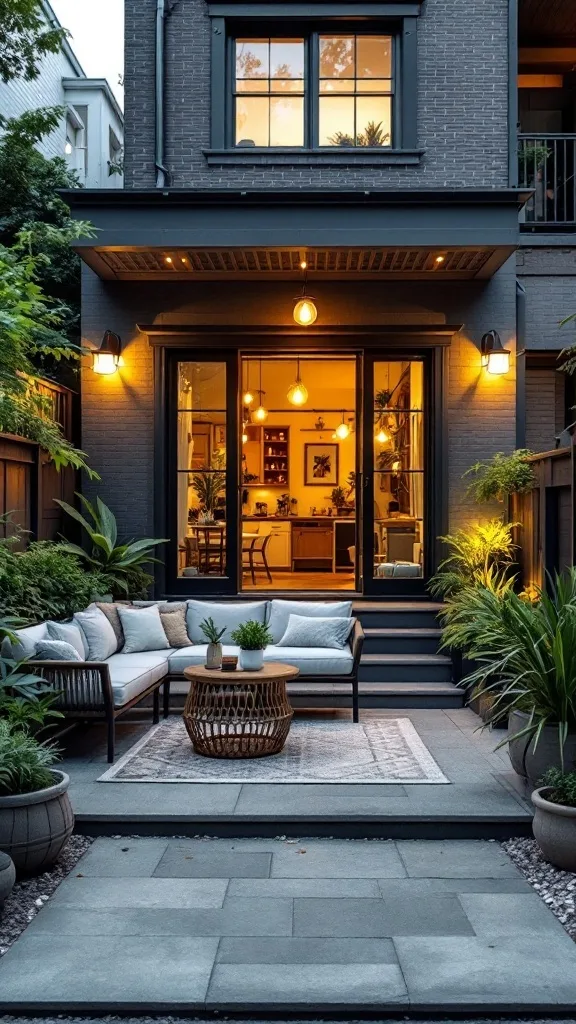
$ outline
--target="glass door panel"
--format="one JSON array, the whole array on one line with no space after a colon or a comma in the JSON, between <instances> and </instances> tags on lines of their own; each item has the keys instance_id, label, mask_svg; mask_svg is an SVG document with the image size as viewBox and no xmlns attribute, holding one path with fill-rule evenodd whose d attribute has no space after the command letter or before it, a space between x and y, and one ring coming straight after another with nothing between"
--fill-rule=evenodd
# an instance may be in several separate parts
<instances>
[{"instance_id":1,"label":"glass door panel","mask_svg":"<svg viewBox=\"0 0 576 1024\"><path fill-rule=\"evenodd\" d=\"M372 593L391 589L387 581L398 581L397 590L413 589L413 584L406 585L406 580L419 581L424 577L425 499L425 444L424 423L425 409L424 362L417 359L381 359L371 357L367 362L365 377L365 404L364 537L365 590Z\"/></svg>"}]
</instances>

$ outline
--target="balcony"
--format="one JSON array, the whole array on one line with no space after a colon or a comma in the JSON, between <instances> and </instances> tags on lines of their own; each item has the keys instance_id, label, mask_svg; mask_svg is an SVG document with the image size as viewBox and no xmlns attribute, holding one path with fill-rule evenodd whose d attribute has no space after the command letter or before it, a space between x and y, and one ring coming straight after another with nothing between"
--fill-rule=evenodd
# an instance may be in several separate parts
<instances>
[{"instance_id":1,"label":"balcony","mask_svg":"<svg viewBox=\"0 0 576 1024\"><path fill-rule=\"evenodd\" d=\"M533 190L534 194L524 208L521 227L525 230L571 231L576 230L576 134L520 134L519 139L519 187Z\"/></svg>"}]
</instances>

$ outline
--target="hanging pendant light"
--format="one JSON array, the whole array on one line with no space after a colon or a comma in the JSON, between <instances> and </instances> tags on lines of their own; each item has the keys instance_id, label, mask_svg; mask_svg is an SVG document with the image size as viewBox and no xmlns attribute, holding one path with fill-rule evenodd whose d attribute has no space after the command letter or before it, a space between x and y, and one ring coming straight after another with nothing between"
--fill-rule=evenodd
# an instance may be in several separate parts
<instances>
[{"instance_id":1,"label":"hanging pendant light","mask_svg":"<svg viewBox=\"0 0 576 1024\"><path fill-rule=\"evenodd\" d=\"M247 423L243 421L242 428L242 444L246 444L248 442Z\"/></svg>"},{"instance_id":2,"label":"hanging pendant light","mask_svg":"<svg viewBox=\"0 0 576 1024\"><path fill-rule=\"evenodd\" d=\"M300 374L300 359L298 356L297 363L297 373L295 382L292 384L287 393L287 399L292 404L299 407L304 405L308 399L308 391L301 379Z\"/></svg>"},{"instance_id":3,"label":"hanging pendant light","mask_svg":"<svg viewBox=\"0 0 576 1024\"><path fill-rule=\"evenodd\" d=\"M260 386L257 391L259 398L259 404L252 414L252 418L253 422L260 424L264 423L267 419L269 414L267 409L263 406L263 397L266 393L262 388L262 360L259 360L259 382Z\"/></svg>"},{"instance_id":4,"label":"hanging pendant light","mask_svg":"<svg viewBox=\"0 0 576 1024\"><path fill-rule=\"evenodd\" d=\"M379 443L384 444L391 440L390 436L385 429L381 426L377 431L375 436L375 440Z\"/></svg>"},{"instance_id":5,"label":"hanging pendant light","mask_svg":"<svg viewBox=\"0 0 576 1024\"><path fill-rule=\"evenodd\" d=\"M251 391L249 383L250 365L250 361L248 360L246 361L247 369L247 385L246 389L243 394L242 399L242 404L246 407L250 406L253 402L255 397L253 392Z\"/></svg>"},{"instance_id":6,"label":"hanging pendant light","mask_svg":"<svg viewBox=\"0 0 576 1024\"><path fill-rule=\"evenodd\" d=\"M345 409L342 412L342 420L336 429L335 433L336 437L342 440L346 439L350 433L350 428L349 424L345 420Z\"/></svg>"},{"instance_id":7,"label":"hanging pendant light","mask_svg":"<svg viewBox=\"0 0 576 1024\"><path fill-rule=\"evenodd\" d=\"M304 259L299 265L304 272L304 281L301 296L294 297L295 305L293 313L293 318L298 325L305 327L309 326L314 323L317 318L318 312L313 297L308 295L306 291L307 279L307 263Z\"/></svg>"}]
</instances>

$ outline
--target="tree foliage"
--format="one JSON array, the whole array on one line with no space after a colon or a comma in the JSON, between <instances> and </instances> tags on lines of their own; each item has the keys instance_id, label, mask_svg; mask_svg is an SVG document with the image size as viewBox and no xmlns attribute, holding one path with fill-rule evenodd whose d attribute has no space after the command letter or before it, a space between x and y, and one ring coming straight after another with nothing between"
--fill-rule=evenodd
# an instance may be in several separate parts
<instances>
[{"instance_id":1,"label":"tree foliage","mask_svg":"<svg viewBox=\"0 0 576 1024\"><path fill-rule=\"evenodd\" d=\"M49 24L45 18L40 0L0 0L0 77L5 83L13 79L20 78L31 81L38 77L40 61L48 54L58 52L67 34L66 29Z\"/></svg>"}]
</instances>

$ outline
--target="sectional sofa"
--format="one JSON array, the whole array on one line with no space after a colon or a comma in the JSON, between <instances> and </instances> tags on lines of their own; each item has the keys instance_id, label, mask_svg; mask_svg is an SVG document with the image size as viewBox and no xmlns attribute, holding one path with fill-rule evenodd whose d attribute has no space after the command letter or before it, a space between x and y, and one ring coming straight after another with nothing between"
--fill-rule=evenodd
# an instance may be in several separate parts
<instances>
[{"instance_id":1,"label":"sectional sofa","mask_svg":"<svg viewBox=\"0 0 576 1024\"><path fill-rule=\"evenodd\" d=\"M151 607L155 605L163 612L184 607L188 645L126 654L119 636L117 649L103 660L53 660L39 659L36 648L49 636L46 622L16 631L18 640L9 653L18 660L29 659L30 669L38 673L59 693L58 707L69 720L106 720L108 735L108 762L114 762L115 720L146 699L152 696L154 724L159 721L161 687L163 691L163 717L169 714L171 692L185 693L188 685L183 675L185 667L205 664L207 647L199 627L201 620L211 617L219 628L227 628L222 640L224 655L238 655L239 649L231 643L230 634L238 625L250 619L267 623L275 642L264 651L264 661L280 661L297 667L300 671L297 683L341 681L350 681L352 695L353 721L358 722L358 672L364 637L360 622L351 622L350 638L344 647L296 647L278 646L291 614L312 618L321 617L352 618L352 602L310 602L277 600L254 602L222 602L191 600L185 602L133 602L132 607Z\"/></svg>"}]
</instances>

